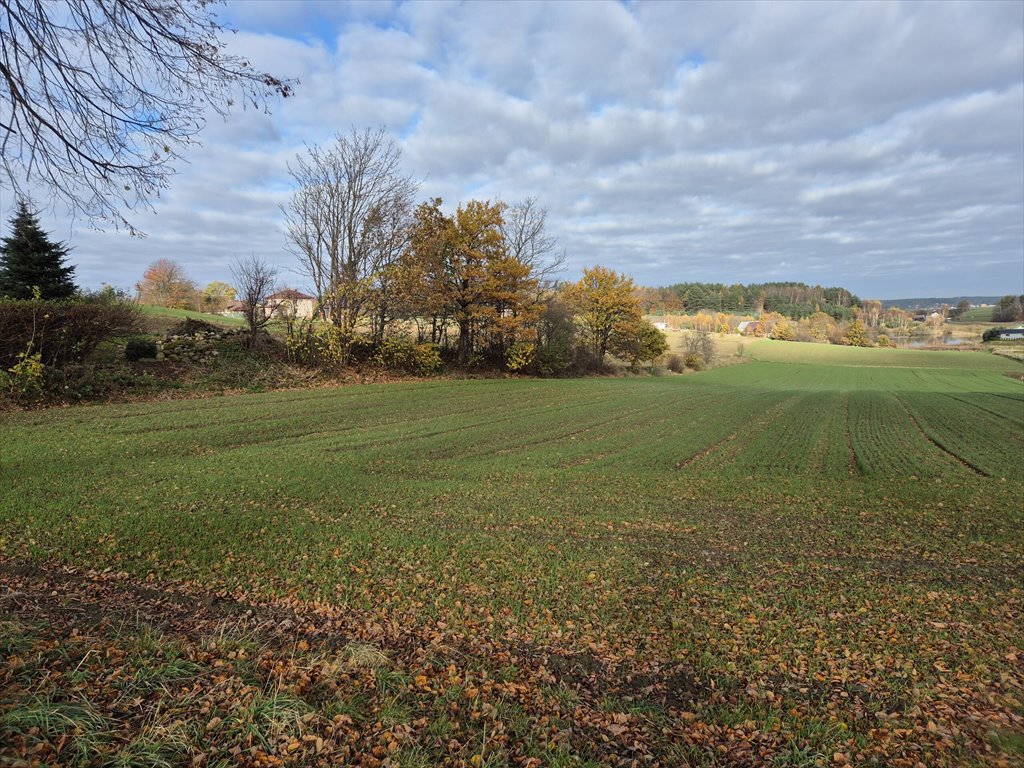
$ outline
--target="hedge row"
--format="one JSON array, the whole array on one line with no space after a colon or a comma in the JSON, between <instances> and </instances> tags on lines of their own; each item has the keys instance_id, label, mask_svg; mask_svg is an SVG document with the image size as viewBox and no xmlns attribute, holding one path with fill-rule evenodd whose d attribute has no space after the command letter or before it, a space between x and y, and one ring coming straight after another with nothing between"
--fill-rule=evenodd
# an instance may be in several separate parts
<instances>
[{"instance_id":1,"label":"hedge row","mask_svg":"<svg viewBox=\"0 0 1024 768\"><path fill-rule=\"evenodd\" d=\"M5 370L18 363L24 356L39 354L43 365L59 367L72 363L82 363L105 339L132 331L139 324L139 312L133 305L121 302L100 302L21 300L0 299L0 370Z\"/></svg>"}]
</instances>

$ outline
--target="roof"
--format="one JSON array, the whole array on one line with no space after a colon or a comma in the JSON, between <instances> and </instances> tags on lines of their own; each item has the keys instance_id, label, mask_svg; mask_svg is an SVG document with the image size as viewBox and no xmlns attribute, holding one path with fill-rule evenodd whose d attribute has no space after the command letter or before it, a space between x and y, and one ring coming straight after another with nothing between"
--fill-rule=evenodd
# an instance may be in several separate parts
<instances>
[{"instance_id":1,"label":"roof","mask_svg":"<svg viewBox=\"0 0 1024 768\"><path fill-rule=\"evenodd\" d=\"M270 300L313 300L314 297L303 293L293 289L284 289L273 294L267 297Z\"/></svg>"}]
</instances>

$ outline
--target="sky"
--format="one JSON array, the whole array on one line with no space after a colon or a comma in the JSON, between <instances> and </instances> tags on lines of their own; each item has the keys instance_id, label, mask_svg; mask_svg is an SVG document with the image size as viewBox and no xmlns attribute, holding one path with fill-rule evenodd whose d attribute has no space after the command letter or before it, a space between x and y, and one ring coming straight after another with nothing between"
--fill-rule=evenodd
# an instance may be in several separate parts
<instances>
[{"instance_id":1,"label":"sky","mask_svg":"<svg viewBox=\"0 0 1024 768\"><path fill-rule=\"evenodd\" d=\"M153 209L128 215L148 236L140 239L118 230L95 231L56 207L43 210L43 227L70 245L79 283L92 289L105 282L129 290L156 258L174 258L198 284L230 279L231 260L255 254L280 267L283 285L308 288L286 244L280 208L292 194L288 165L310 145L329 146L336 134L384 126L400 146L406 172L420 182L419 199L442 197L448 210L473 198L515 202L532 195L548 210L548 225L566 256L565 280L577 279L583 268L597 263L626 273L645 286L694 281L736 283L788 280L845 287L866 298L1024 293L1024 2L713 2L351 2L231 0L215 12L232 30L228 50L248 57L257 68L298 80L293 98L272 103L272 115L238 109L226 121L213 116ZM4 188L0 208L6 223L14 201Z\"/></svg>"}]
</instances>

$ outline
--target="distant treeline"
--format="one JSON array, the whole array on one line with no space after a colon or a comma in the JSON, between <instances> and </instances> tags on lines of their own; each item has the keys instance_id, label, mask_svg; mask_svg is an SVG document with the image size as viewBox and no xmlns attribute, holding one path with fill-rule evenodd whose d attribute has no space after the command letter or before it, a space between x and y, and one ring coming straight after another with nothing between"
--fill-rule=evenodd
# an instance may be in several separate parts
<instances>
[{"instance_id":1,"label":"distant treeline","mask_svg":"<svg viewBox=\"0 0 1024 768\"><path fill-rule=\"evenodd\" d=\"M689 282L663 287L639 289L641 304L647 314L707 311L759 315L763 312L776 312L787 317L799 320L820 311L838 320L848 320L852 315L852 307L861 305L861 300L855 295L842 287L825 287L796 282L775 282L748 284L732 284Z\"/></svg>"}]
</instances>

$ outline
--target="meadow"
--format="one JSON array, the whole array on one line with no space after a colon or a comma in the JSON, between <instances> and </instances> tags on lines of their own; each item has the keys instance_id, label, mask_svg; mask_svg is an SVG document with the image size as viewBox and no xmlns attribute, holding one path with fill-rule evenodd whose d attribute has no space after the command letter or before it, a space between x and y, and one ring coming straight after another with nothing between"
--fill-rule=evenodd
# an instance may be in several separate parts
<instances>
[{"instance_id":1,"label":"meadow","mask_svg":"<svg viewBox=\"0 0 1024 768\"><path fill-rule=\"evenodd\" d=\"M169 327L188 319L199 320L216 325L235 328L246 328L246 322L243 317L223 315L197 311L144 304L137 304L148 328L156 332L165 332Z\"/></svg>"},{"instance_id":2,"label":"meadow","mask_svg":"<svg viewBox=\"0 0 1024 768\"><path fill-rule=\"evenodd\" d=\"M698 374L563 380L436 380L0 415L0 583L0 644L8 656L0 681L0 757L42 764L476 766L1019 765L1024 751L1024 512L1024 390L1020 363L984 353L862 349L763 341L745 347L744 363Z\"/></svg>"},{"instance_id":3,"label":"meadow","mask_svg":"<svg viewBox=\"0 0 1024 768\"><path fill-rule=\"evenodd\" d=\"M972 307L960 315L959 320L963 322L979 322L988 323L992 322L993 307Z\"/></svg>"}]
</instances>

